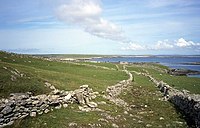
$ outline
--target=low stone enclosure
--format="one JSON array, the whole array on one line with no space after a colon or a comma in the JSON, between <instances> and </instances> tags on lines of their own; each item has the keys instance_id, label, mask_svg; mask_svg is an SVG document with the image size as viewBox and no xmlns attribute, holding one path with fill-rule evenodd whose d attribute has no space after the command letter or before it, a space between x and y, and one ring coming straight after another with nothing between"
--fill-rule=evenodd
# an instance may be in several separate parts
<instances>
[{"instance_id":1,"label":"low stone enclosure","mask_svg":"<svg viewBox=\"0 0 200 128\"><path fill-rule=\"evenodd\" d=\"M84 85L80 86L80 88L73 91L61 91L57 89L49 83L46 82L46 86L50 87L53 91L49 94L48 95L44 94L35 96L33 96L31 92L23 93L12 93L8 99L1 99L0 102L0 128L5 126L12 125L16 119L22 119L28 116L34 117L38 115L39 114L40 115L44 113L48 113L49 111L53 111L53 109L59 109L62 107L66 108L70 104L74 103L78 103L84 105L83 107L79 108L83 111L89 111L97 109L97 104L94 102L89 101L93 99L98 95L98 92L93 92L91 88L88 87L88 85Z\"/></svg>"},{"instance_id":2,"label":"low stone enclosure","mask_svg":"<svg viewBox=\"0 0 200 128\"><path fill-rule=\"evenodd\" d=\"M173 88L166 83L162 81L158 81L150 75L149 75L148 71L147 73L139 73L134 71L135 73L139 75L140 74L145 76L149 78L159 89L163 94L165 99L169 101L175 105L179 109L189 118L191 119L197 128L200 128L200 95L196 94L191 94L186 90L181 91L174 88Z\"/></svg>"}]
</instances>

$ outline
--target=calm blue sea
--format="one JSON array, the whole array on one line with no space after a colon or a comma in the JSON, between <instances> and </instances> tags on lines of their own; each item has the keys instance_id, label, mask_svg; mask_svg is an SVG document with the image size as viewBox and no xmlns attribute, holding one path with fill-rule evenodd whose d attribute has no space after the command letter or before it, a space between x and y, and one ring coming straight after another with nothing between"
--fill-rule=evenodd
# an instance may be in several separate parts
<instances>
[{"instance_id":1,"label":"calm blue sea","mask_svg":"<svg viewBox=\"0 0 200 128\"><path fill-rule=\"evenodd\" d=\"M135 57L133 56L131 57L122 57L106 58L100 58L92 59L93 61L108 62L140 62L153 62L162 64L171 68L175 68L188 69L200 71L200 65L183 64L186 63L200 62L200 56L139 56ZM200 77L200 75L194 75L194 77Z\"/></svg>"}]
</instances>

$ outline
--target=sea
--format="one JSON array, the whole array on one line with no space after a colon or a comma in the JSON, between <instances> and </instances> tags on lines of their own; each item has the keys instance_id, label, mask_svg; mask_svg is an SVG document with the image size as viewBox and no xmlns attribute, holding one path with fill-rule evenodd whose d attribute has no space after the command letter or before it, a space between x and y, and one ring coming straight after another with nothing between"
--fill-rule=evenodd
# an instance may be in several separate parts
<instances>
[{"instance_id":1,"label":"sea","mask_svg":"<svg viewBox=\"0 0 200 128\"><path fill-rule=\"evenodd\" d=\"M170 67L168 68L184 69L188 69L198 71L200 71L200 56L120 56L118 57L114 57L96 58L92 59L92 61L109 62L152 62L161 64ZM190 75L187 77L196 77L200 78L200 75ZM197 63L199 64L194 64Z\"/></svg>"}]
</instances>

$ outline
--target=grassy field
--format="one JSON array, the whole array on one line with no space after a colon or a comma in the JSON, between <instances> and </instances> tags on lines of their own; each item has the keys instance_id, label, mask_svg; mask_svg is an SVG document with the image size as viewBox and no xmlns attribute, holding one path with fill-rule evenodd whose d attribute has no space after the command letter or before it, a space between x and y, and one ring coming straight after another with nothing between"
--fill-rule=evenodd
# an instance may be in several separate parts
<instances>
[{"instance_id":1,"label":"grassy field","mask_svg":"<svg viewBox=\"0 0 200 128\"><path fill-rule=\"evenodd\" d=\"M1 52L0 55L1 60L0 63L0 72L1 70L0 79L1 77L0 84L0 97L6 96L5 97L9 95L9 93L14 92L22 92L31 91L37 94L44 93L48 92L48 89L44 87L44 82L47 81L53 84L57 89L72 90L76 89L83 84L87 84L91 86L95 90L104 91L108 85L111 85L119 81L127 78L127 75L125 73L117 71L99 69L86 66L76 65L68 63L54 62L30 57L26 55L6 54L8 53ZM16 70L20 72L20 73L25 75L22 77L14 74L10 71L14 71ZM11 79L11 75L17 78L13 82Z\"/></svg>"},{"instance_id":2,"label":"grassy field","mask_svg":"<svg viewBox=\"0 0 200 128\"><path fill-rule=\"evenodd\" d=\"M184 76L172 76L164 72L164 70L167 68L163 66L151 65L146 64L141 66L135 65L130 65L127 70L141 72L145 72L144 69L148 71L152 76L158 80L162 80L167 83L171 86L180 90L186 89L192 93L200 94L200 78L195 78Z\"/></svg>"},{"instance_id":3,"label":"grassy field","mask_svg":"<svg viewBox=\"0 0 200 128\"><path fill-rule=\"evenodd\" d=\"M101 63L87 62L81 62L79 63L93 65L97 66L101 66L110 68L118 70L117 69L117 68L115 64L102 62Z\"/></svg>"},{"instance_id":4,"label":"grassy field","mask_svg":"<svg viewBox=\"0 0 200 128\"><path fill-rule=\"evenodd\" d=\"M120 127L139 127L187 127L187 125L181 114L177 111L171 103L162 100L162 96L154 84L145 77L140 75L133 74L135 79L135 80L131 85L129 89L123 91L119 97L123 100L128 103L131 109L127 112L126 112L125 108L117 106L113 103L105 99L101 96L99 96L94 100L96 103L104 101L107 104L99 104L98 107L104 111L102 112L83 112L78 109L79 104L74 104L70 105L66 108L62 108L46 114L40 115L34 118L28 117L22 120L18 120L10 127L19 128L25 128L29 127L34 128L68 128L70 123L74 123L74 127L113 127L115 124ZM38 94L49 93L50 90L43 85L47 81L53 84L57 89L72 90L76 89L83 84L87 84L95 91L101 92L106 90L107 87L128 78L126 74L120 70L118 70L115 64L107 63L85 63L91 65L102 66L115 69L117 70L108 70L87 66L61 62L49 61L42 59L34 58L30 56L26 55L8 54L10 53L0 52L0 97L6 97L13 92L24 92L31 91L36 95ZM181 81L186 78L185 87L190 89L191 83L200 84L199 79L180 77L172 77L169 75L162 73L166 67L155 64L145 64L145 66L141 65L131 65L127 70L134 71L132 70L144 72L143 68L146 70L158 79L162 79L170 84L170 79L175 85L175 87L184 88L179 85L182 85L172 81ZM119 69L123 69L123 66L118 64Z\"/></svg>"},{"instance_id":5,"label":"grassy field","mask_svg":"<svg viewBox=\"0 0 200 128\"><path fill-rule=\"evenodd\" d=\"M73 59L82 58L87 58L102 57L112 57L112 55L95 55L81 54L38 54L39 55L35 54L37 55L33 55L36 56L47 58L59 58L57 59L64 58L75 58Z\"/></svg>"}]
</instances>

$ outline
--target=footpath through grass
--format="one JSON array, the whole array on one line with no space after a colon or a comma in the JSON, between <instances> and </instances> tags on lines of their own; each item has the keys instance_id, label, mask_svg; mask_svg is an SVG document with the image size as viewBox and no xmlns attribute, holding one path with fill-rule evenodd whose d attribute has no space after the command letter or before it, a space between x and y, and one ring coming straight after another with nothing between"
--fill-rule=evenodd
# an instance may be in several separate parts
<instances>
[{"instance_id":1,"label":"footpath through grass","mask_svg":"<svg viewBox=\"0 0 200 128\"><path fill-rule=\"evenodd\" d=\"M131 110L129 112L129 116L131 113L131 117L128 118L129 120L127 127L135 127L139 128L144 127L151 127L155 128L160 127L166 127L173 128L171 127L183 128L187 127L187 125L185 121L182 117L180 113L176 111L174 107L170 102L161 100L163 99L162 95L152 82L149 81L145 76L139 75L134 74L135 80L131 89L125 93L122 94L121 97L123 99L128 103L135 107Z\"/></svg>"}]
</instances>

